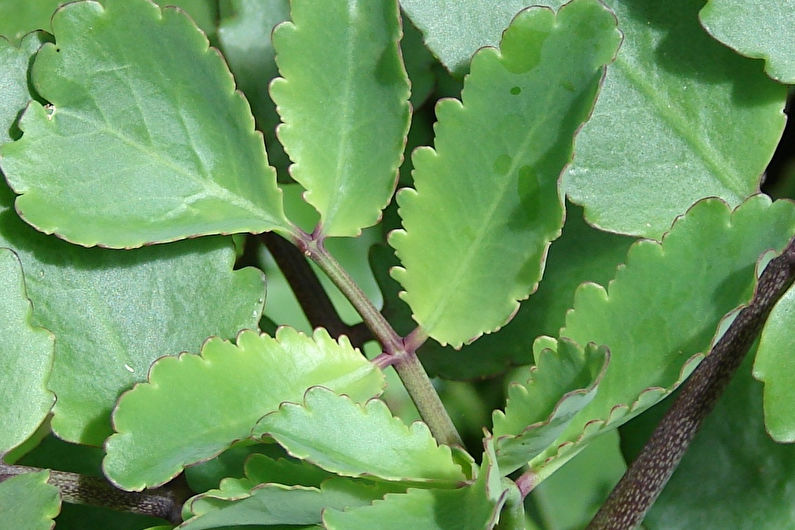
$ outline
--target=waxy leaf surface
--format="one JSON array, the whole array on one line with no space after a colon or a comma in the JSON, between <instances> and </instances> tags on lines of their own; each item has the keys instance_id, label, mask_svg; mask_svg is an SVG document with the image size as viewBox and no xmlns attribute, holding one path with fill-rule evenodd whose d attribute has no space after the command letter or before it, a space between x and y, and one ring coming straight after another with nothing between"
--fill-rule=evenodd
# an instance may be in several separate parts
<instances>
[{"instance_id":1,"label":"waxy leaf surface","mask_svg":"<svg viewBox=\"0 0 795 530\"><path fill-rule=\"evenodd\" d=\"M594 399L598 385L608 365L609 354L606 348L589 344L585 348L565 339L558 341L540 336L535 345L536 361L529 380L524 384L513 383L508 389L508 396L505 411L495 411L493 415L493 434L496 441L497 458L503 473L507 474L525 464L552 444L579 412Z\"/></svg>"},{"instance_id":2,"label":"waxy leaf surface","mask_svg":"<svg viewBox=\"0 0 795 530\"><path fill-rule=\"evenodd\" d=\"M18 213L38 229L86 246L135 247L150 242L165 242L198 235L236 232L289 231L289 223L283 215L281 193L275 185L275 171L268 165L261 134L256 132L247 102L234 89L234 82L219 53L209 49L206 38L180 10L160 8L145 0L105 0L104 6L94 2L78 2L62 7L52 18L57 44L46 44L38 53L31 73L35 89L53 105L46 107L32 101L19 122L24 137L2 149L0 164L11 186L20 196L15 203Z\"/></svg>"},{"instance_id":3,"label":"waxy leaf surface","mask_svg":"<svg viewBox=\"0 0 795 530\"><path fill-rule=\"evenodd\" d=\"M764 59L766 63L765 70L770 77L786 84L795 84L795 0L778 0L761 4L739 0L711 0L700 10L699 17L702 25L713 37L747 57Z\"/></svg>"},{"instance_id":4,"label":"waxy leaf surface","mask_svg":"<svg viewBox=\"0 0 795 530\"><path fill-rule=\"evenodd\" d=\"M765 425L772 438L780 442L795 443L795 368L795 289L791 288L778 302L769 315L761 335L754 368L754 376L764 383L764 409Z\"/></svg>"},{"instance_id":5,"label":"waxy leaf surface","mask_svg":"<svg viewBox=\"0 0 795 530\"><path fill-rule=\"evenodd\" d=\"M5 248L0 249L0 324L0 456L21 443L33 433L49 412L55 400L55 396L46 386L52 367L54 355L54 337L46 330L32 325L32 309L30 301L27 297L20 262L13 252Z\"/></svg>"},{"instance_id":6,"label":"waxy leaf surface","mask_svg":"<svg viewBox=\"0 0 795 530\"><path fill-rule=\"evenodd\" d=\"M765 431L762 410L762 387L751 377L752 351L734 377L688 449L677 469L644 520L643 525L649 530L688 530L696 528L718 528L776 530L789 527L795 519L795 505L791 501L795 483L795 445L775 443ZM648 422L645 414L630 423L621 431L622 447L640 450L654 427L655 411L650 411Z\"/></svg>"},{"instance_id":7,"label":"waxy leaf surface","mask_svg":"<svg viewBox=\"0 0 795 530\"><path fill-rule=\"evenodd\" d=\"M375 224L393 194L409 123L409 84L399 53L400 27L396 0L292 0L291 5L291 21L280 25L273 32L273 43L281 76L271 84L270 91L283 122L278 128L278 136L294 164L290 169L290 175L306 189L305 199L317 209L321 216L322 233L329 236L358 236L362 228Z\"/></svg>"},{"instance_id":8,"label":"waxy leaf surface","mask_svg":"<svg viewBox=\"0 0 795 530\"><path fill-rule=\"evenodd\" d=\"M338 344L320 327L311 338L289 328L280 328L274 338L246 330L238 336L237 345L218 339L211 339L203 346L201 355L188 354L162 358L151 367L148 383L140 384L122 396L114 412L113 419L116 432L106 443L107 456L102 464L108 477L121 487L131 490L164 483L188 465L213 457L239 439L247 438L261 417L276 410L283 401L299 401L309 386L322 385L362 401L379 394L383 388L383 375L343 338Z\"/></svg>"},{"instance_id":9,"label":"waxy leaf surface","mask_svg":"<svg viewBox=\"0 0 795 530\"><path fill-rule=\"evenodd\" d=\"M10 141L19 134L13 127L19 115L24 109L31 97L28 86L28 69L31 58L41 44L42 38L41 34L34 33L26 36L18 47L0 37L0 45L0 97L0 145Z\"/></svg>"},{"instance_id":10,"label":"waxy leaf surface","mask_svg":"<svg viewBox=\"0 0 795 530\"><path fill-rule=\"evenodd\" d=\"M693 369L701 354L707 353L722 317L751 297L756 278L754 270L758 257L769 249L781 250L795 232L795 204L787 201L772 203L767 196L757 194L733 212L720 199L707 199L696 204L676 222L661 244L646 239L630 247L626 266L620 268L607 289L595 284L584 284L577 291L572 311L567 314L565 328L559 333L580 343L596 342L610 347L611 358L594 400L579 413L556 443L566 443L568 454L592 434L604 428L615 427L662 399ZM530 466L544 467L546 458L558 450L554 446L534 460Z\"/></svg>"},{"instance_id":11,"label":"waxy leaf surface","mask_svg":"<svg viewBox=\"0 0 795 530\"><path fill-rule=\"evenodd\" d=\"M47 483L49 476L48 470L39 472L22 474L8 479L0 483L0 510L3 527L11 529L40 530L49 530L54 527L54 518L59 514L61 502L57 488Z\"/></svg>"},{"instance_id":12,"label":"waxy leaf surface","mask_svg":"<svg viewBox=\"0 0 795 530\"><path fill-rule=\"evenodd\" d=\"M449 343L456 348L486 332L493 332L506 323L519 307L518 301L530 295L540 278L549 242L559 236L564 213L558 189L558 176L572 154L572 136L590 112L606 62L610 61L620 41L613 15L596 1L578 0L562 8L557 15L548 8L532 8L518 16L504 35L500 50L485 47L474 58L460 101L453 99L443 100L436 106L435 148L418 148L413 154L415 190L405 188L397 196L404 230L393 232L390 240L403 266L392 271L405 290L405 298L423 330L443 345ZM494 258L500 255L498 275Z\"/></svg>"},{"instance_id":13,"label":"waxy leaf surface","mask_svg":"<svg viewBox=\"0 0 795 530\"><path fill-rule=\"evenodd\" d=\"M325 388L320 387L307 390L303 404L285 403L280 406L279 411L264 417L254 430L255 434L269 434L293 456L307 460L322 468L344 476L378 478L386 480L428 483L450 487L466 479L460 466L454 462L450 447L437 445L425 424L417 421L409 427L393 415L383 401L374 399L362 406L347 397L338 395Z\"/></svg>"},{"instance_id":14,"label":"waxy leaf surface","mask_svg":"<svg viewBox=\"0 0 795 530\"><path fill-rule=\"evenodd\" d=\"M610 66L592 116L578 136L576 155L564 178L564 189L571 199L586 208L586 219L599 227L613 231L659 239L673 221L699 199L716 195L734 207L758 190L760 178L775 149L786 121L783 112L787 89L764 76L759 62L742 58L708 36L698 24L697 13L704 0L634 1L606 0L606 4L614 10L625 38L614 63Z\"/></svg>"},{"instance_id":15,"label":"waxy leaf surface","mask_svg":"<svg viewBox=\"0 0 795 530\"><path fill-rule=\"evenodd\" d=\"M497 2L486 0L478 0L463 2L456 0L400 0L401 7L412 21L423 33L426 46L430 49L448 70L455 74L462 75L468 70L471 58L478 49L485 46L497 46L503 31L519 11L531 5L545 5L549 6L549 2L526 0L505 0ZM563 2L558 2L557 8Z\"/></svg>"},{"instance_id":16,"label":"waxy leaf surface","mask_svg":"<svg viewBox=\"0 0 795 530\"><path fill-rule=\"evenodd\" d=\"M58 396L52 426L62 439L99 446L111 432L110 413L121 392L144 379L152 361L164 355L197 349L208 336L234 337L242 328L255 328L261 314L265 296L264 279L260 271L250 268L233 271L234 250L229 239L205 238L126 251L82 248L40 233L21 221L12 209L10 189L0 183L0 245L12 248L18 255L26 273L25 280L28 294L34 305L34 323L50 330L56 335L55 361L48 385Z\"/></svg>"},{"instance_id":17,"label":"waxy leaf surface","mask_svg":"<svg viewBox=\"0 0 795 530\"><path fill-rule=\"evenodd\" d=\"M388 494L381 500L374 501L371 505L344 511L333 509L326 510L323 515L324 526L330 530L368 530L375 528L386 530L402 530L408 528L431 529L493 528L499 517L500 511L508 496L508 487L503 485L490 437L485 442L486 448L477 479L467 486L455 489L410 489L405 493Z\"/></svg>"}]
</instances>

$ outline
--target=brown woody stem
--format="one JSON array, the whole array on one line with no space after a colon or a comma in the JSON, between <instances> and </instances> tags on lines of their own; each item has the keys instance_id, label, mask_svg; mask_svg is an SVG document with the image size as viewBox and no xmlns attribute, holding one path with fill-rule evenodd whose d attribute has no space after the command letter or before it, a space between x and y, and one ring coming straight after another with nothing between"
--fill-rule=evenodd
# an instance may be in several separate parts
<instances>
[{"instance_id":1,"label":"brown woody stem","mask_svg":"<svg viewBox=\"0 0 795 530\"><path fill-rule=\"evenodd\" d=\"M588 529L623 530L637 527L666 484L705 418L712 409L753 342L756 338L774 305L792 284L795 277L795 238L793 238L780 256L772 260L761 275L752 302L740 312L724 335L720 339L686 382L676 400L655 429L639 455L626 472L589 525Z\"/></svg>"}]
</instances>

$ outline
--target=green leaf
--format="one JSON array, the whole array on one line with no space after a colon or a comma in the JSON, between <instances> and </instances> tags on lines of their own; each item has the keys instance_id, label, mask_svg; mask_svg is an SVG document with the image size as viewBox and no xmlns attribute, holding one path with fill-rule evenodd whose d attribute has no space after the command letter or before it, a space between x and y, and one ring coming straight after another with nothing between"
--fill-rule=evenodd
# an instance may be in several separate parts
<instances>
[{"instance_id":1,"label":"green leaf","mask_svg":"<svg viewBox=\"0 0 795 530\"><path fill-rule=\"evenodd\" d=\"M44 36L38 33L33 33L26 36L17 48L4 39L0 37L0 85L2 89L0 93L0 145L18 137L15 122L31 98L28 85L28 69L31 58L43 41Z\"/></svg>"},{"instance_id":2,"label":"green leaf","mask_svg":"<svg viewBox=\"0 0 795 530\"><path fill-rule=\"evenodd\" d=\"M286 168L288 163L287 157L276 137L275 130L280 120L268 91L268 85L278 74L272 43L269 36L276 25L288 19L289 13L289 0L232 0L227 4L232 12L222 18L218 31L221 49L234 75L238 87L245 94L257 123L257 128L264 134L269 160L279 169Z\"/></svg>"},{"instance_id":3,"label":"green leaf","mask_svg":"<svg viewBox=\"0 0 795 530\"><path fill-rule=\"evenodd\" d=\"M377 485L355 483L349 479L334 478L323 483L319 488L298 486L287 486L280 484L256 484L252 478L247 483L240 481L225 481L220 490L214 490L190 499L186 504L189 509L187 514L193 516L179 527L194 530L227 526L251 524L264 525L311 525L320 523L322 511L330 508L341 509L366 505L376 499L382 498L387 491Z\"/></svg>"},{"instance_id":4,"label":"green leaf","mask_svg":"<svg viewBox=\"0 0 795 530\"><path fill-rule=\"evenodd\" d=\"M305 199L317 209L321 216L320 226L323 234L329 236L358 236L362 228L375 224L393 194L409 123L409 85L399 52L400 27L396 0L328 0L320 3L310 0L292 0L290 21L274 29L273 41L281 77L271 84L270 91L283 122L278 128L278 136L294 164L290 169L291 176L306 189Z\"/></svg>"},{"instance_id":5,"label":"green leaf","mask_svg":"<svg viewBox=\"0 0 795 530\"><path fill-rule=\"evenodd\" d=\"M22 474L0 482L0 513L2 513L3 527L11 529L40 530L48 530L54 527L54 519L59 513L61 503L57 488L47 483L49 476L48 470L39 472Z\"/></svg>"},{"instance_id":6,"label":"green leaf","mask_svg":"<svg viewBox=\"0 0 795 530\"><path fill-rule=\"evenodd\" d=\"M122 391L145 378L151 363L160 356L198 348L208 336L234 337L240 329L257 327L264 301L264 280L260 271L252 268L233 271L234 253L230 240L222 238L204 238L128 251L82 248L39 233L21 221L11 208L11 197L7 186L0 184L0 245L14 249L23 265L28 294L34 305L33 322L50 330L56 335L56 356L48 386L58 395L52 425L58 436L70 441L99 445L112 432L109 420L111 410Z\"/></svg>"},{"instance_id":7,"label":"green leaf","mask_svg":"<svg viewBox=\"0 0 795 530\"><path fill-rule=\"evenodd\" d=\"M307 460L324 469L344 476L361 477L374 477L386 480L433 484L450 487L466 479L459 465L455 463L449 447L437 445L425 424L420 422L407 426L398 418L394 417L384 402L379 400L370 400L363 407L346 396L340 396L321 386L307 390L303 404L283 403L278 411L263 418L254 430L257 435L269 434L293 456Z\"/></svg>"},{"instance_id":8,"label":"green leaf","mask_svg":"<svg viewBox=\"0 0 795 530\"><path fill-rule=\"evenodd\" d=\"M256 132L247 103L234 89L234 82L220 55L209 49L206 38L180 10L159 8L146 0L106 0L103 6L94 2L78 2L62 7L52 18L57 44L47 44L38 52L31 75L36 89L52 106L45 107L32 101L19 122L24 137L2 148L2 169L17 194L16 209L29 222L45 233L57 233L63 238L87 246L136 247L145 243L171 241L197 235L275 230L289 232L290 223L285 219L273 169L268 165L261 135Z\"/></svg>"},{"instance_id":9,"label":"green leaf","mask_svg":"<svg viewBox=\"0 0 795 530\"><path fill-rule=\"evenodd\" d=\"M777 530L791 527L795 516L795 508L791 493L795 487L795 445L774 443L765 431L763 422L761 385L751 378L751 365L754 355L749 355L704 423L675 472L644 520L643 525L649 530L687 530L695 528ZM622 429L622 445L629 442L636 446L643 445L656 424L645 420L645 413L625 427L633 429Z\"/></svg>"},{"instance_id":10,"label":"green leaf","mask_svg":"<svg viewBox=\"0 0 795 530\"><path fill-rule=\"evenodd\" d=\"M460 2L455 0L401 0L401 6L412 21L425 35L425 42L428 47L449 71L459 75L466 73L473 54L480 48L486 46L497 46L503 31L519 11L531 5L546 5L550 7L549 2L541 2L529 0L504 0L499 2L479 1ZM556 9L563 2L557 2Z\"/></svg>"},{"instance_id":11,"label":"green leaf","mask_svg":"<svg viewBox=\"0 0 795 530\"><path fill-rule=\"evenodd\" d=\"M624 40L614 63L610 66L592 116L578 136L575 160L564 175L564 189L573 201L586 207L586 219L601 229L659 239L675 219L700 198L714 196L722 198L733 207L758 190L760 178L773 153L785 125L784 106L787 90L762 74L760 64L737 56L704 33L696 18L704 0L639 0L631 2L605 1L615 11Z\"/></svg>"},{"instance_id":12,"label":"green leaf","mask_svg":"<svg viewBox=\"0 0 795 530\"><path fill-rule=\"evenodd\" d=\"M779 82L789 84L795 83L795 0L780 0L764 3L763 7L757 4L735 0L710 0L698 14L702 25L713 37L747 57L765 59L765 69L768 75Z\"/></svg>"},{"instance_id":13,"label":"green leaf","mask_svg":"<svg viewBox=\"0 0 795 530\"><path fill-rule=\"evenodd\" d=\"M51 17L56 8L65 2L65 0L32 0L21 2L14 0L0 0L0 35L4 35L13 41L19 41L28 33L39 29L49 30Z\"/></svg>"},{"instance_id":14,"label":"green leaf","mask_svg":"<svg viewBox=\"0 0 795 530\"><path fill-rule=\"evenodd\" d=\"M298 401L309 386L319 385L350 394L355 400L365 400L380 393L383 388L383 375L343 338L337 343L320 327L311 338L288 328L279 328L275 339L252 331L244 331L238 336L237 345L214 338L206 342L200 355L184 354L177 357L163 357L151 367L148 383L140 384L122 396L113 414L114 425L117 432L106 441L107 456L103 464L105 472L112 481L124 489L135 490L164 483L181 471L184 466L214 457L236 440L249 437L252 428L262 416L275 410L284 401Z\"/></svg>"},{"instance_id":15,"label":"green leaf","mask_svg":"<svg viewBox=\"0 0 795 530\"><path fill-rule=\"evenodd\" d=\"M614 17L600 3L590 0L576 0L556 13L546 8L530 9L517 16L503 38L501 49L485 48L476 55L462 93L462 101L442 100L437 106L435 149L421 147L413 154L415 190L405 189L397 194L404 230L393 232L390 241L405 268L393 269L393 275L406 290L404 297L424 331L443 345L449 343L456 348L486 332L495 331L509 320L540 279L549 242L559 235L564 215L558 189L558 175L572 154L572 137L590 110L605 66L620 43ZM494 274L494 256L500 256L500 274Z\"/></svg>"},{"instance_id":16,"label":"green leaf","mask_svg":"<svg viewBox=\"0 0 795 530\"><path fill-rule=\"evenodd\" d=\"M406 493L386 495L382 500L376 500L372 505L343 511L332 509L324 510L323 521L329 530L368 530L375 528L382 530L402 530L406 528L431 529L492 528L498 520L500 511L509 494L508 487L503 485L490 437L486 439L482 466L476 481L468 486L456 489L409 489Z\"/></svg>"},{"instance_id":17,"label":"green leaf","mask_svg":"<svg viewBox=\"0 0 795 530\"><path fill-rule=\"evenodd\" d=\"M766 322L760 338L758 350L753 370L754 376L764 383L764 409L765 425L770 436L776 441L790 443L795 442L795 412L792 405L795 401L795 335L795 288L790 288L787 292L777 303L771 312Z\"/></svg>"},{"instance_id":18,"label":"green leaf","mask_svg":"<svg viewBox=\"0 0 795 530\"><path fill-rule=\"evenodd\" d=\"M504 372L510 365L530 364L533 340L542 335L556 336L564 323L565 313L571 306L576 288L582 283L588 281L605 284L614 276L616 268L625 259L627 250L634 239L593 229L584 222L582 208L568 204L565 223L561 237L552 243L548 253L543 279L530 299L522 302L518 311L512 320L496 333L486 335L456 351L450 347L443 347L434 341L428 341L417 351L428 373L448 379L475 379ZM385 307L391 309L399 304L406 306L396 299L391 295L391 305Z\"/></svg>"},{"instance_id":19,"label":"green leaf","mask_svg":"<svg viewBox=\"0 0 795 530\"><path fill-rule=\"evenodd\" d=\"M49 412L56 398L47 388L46 383L51 371L54 355L54 338L47 330L32 325L32 306L26 294L22 271L19 260L11 250L0 247L0 293L4 294L0 308L0 379L4 382L0 386L0 456L20 444L33 434Z\"/></svg>"},{"instance_id":20,"label":"green leaf","mask_svg":"<svg viewBox=\"0 0 795 530\"><path fill-rule=\"evenodd\" d=\"M588 439L606 429L614 428L664 398L687 376L710 346L722 317L750 299L755 281L754 268L758 256L767 250L783 248L795 232L795 204L785 201L771 202L767 196L757 194L733 212L720 199L709 199L699 202L677 221L661 243L645 240L630 247L626 267L620 268L607 290L597 284L585 284L577 290L573 310L568 313L561 335L582 343L594 342L607 345L611 352L611 360L593 401L578 414L556 443L566 445L556 459L546 460L557 453L555 445L530 462L542 478L579 450Z\"/></svg>"},{"instance_id":21,"label":"green leaf","mask_svg":"<svg viewBox=\"0 0 795 530\"><path fill-rule=\"evenodd\" d=\"M593 400L599 383L609 363L609 353L607 348L589 344L585 348L564 338L559 341L539 336L534 347L536 361L528 381L524 384L513 383L509 388L505 412L495 411L493 415L493 433L496 440L497 457L503 473L507 474L521 467L551 445L581 410Z\"/></svg>"}]
</instances>

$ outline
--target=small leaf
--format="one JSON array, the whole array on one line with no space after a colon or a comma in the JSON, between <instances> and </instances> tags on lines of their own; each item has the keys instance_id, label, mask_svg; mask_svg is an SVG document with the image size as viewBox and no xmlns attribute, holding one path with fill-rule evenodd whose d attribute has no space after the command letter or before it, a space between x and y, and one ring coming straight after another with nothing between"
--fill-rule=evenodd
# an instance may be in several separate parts
<instances>
[{"instance_id":1,"label":"small leaf","mask_svg":"<svg viewBox=\"0 0 795 530\"><path fill-rule=\"evenodd\" d=\"M687 376L710 347L722 317L750 299L755 281L754 268L758 256L767 250L783 248L795 232L795 204L787 201L771 202L766 195L755 195L733 212L720 199L707 199L696 204L677 222L661 243L645 240L634 244L630 249L625 267L620 268L607 290L597 284L584 284L576 292L573 310L568 313L562 335L581 343L594 342L607 345L611 352L611 361L592 401L578 414L552 447L530 462L542 479L577 452L584 442L598 433L618 426L664 398Z\"/></svg>"},{"instance_id":2,"label":"small leaf","mask_svg":"<svg viewBox=\"0 0 795 530\"><path fill-rule=\"evenodd\" d=\"M552 444L581 410L593 400L599 383L608 365L609 353L606 348L590 344L584 348L566 339L557 340L540 337L535 344L536 362L531 371L531 378L523 385L514 383L509 388L505 412L495 411L493 415L494 432L498 460L504 475L512 472L528 462Z\"/></svg>"},{"instance_id":3,"label":"small leaf","mask_svg":"<svg viewBox=\"0 0 795 530\"><path fill-rule=\"evenodd\" d=\"M0 94L0 145L10 141L18 136L18 131L15 131L15 122L31 98L28 85L28 69L31 58L43 41L44 37L41 33L33 33L26 36L17 47L0 37L0 85L1 89Z\"/></svg>"},{"instance_id":4,"label":"small leaf","mask_svg":"<svg viewBox=\"0 0 795 530\"><path fill-rule=\"evenodd\" d=\"M0 305L0 401L0 455L17 446L33 434L49 412L55 400L53 393L45 385L51 373L54 356L54 338L47 330L32 325L32 306L26 294L20 262L13 252L5 248L0 248L0 291L2 298Z\"/></svg>"},{"instance_id":5,"label":"small leaf","mask_svg":"<svg viewBox=\"0 0 795 530\"><path fill-rule=\"evenodd\" d=\"M795 442L795 411L792 406L795 400L795 332L795 289L791 287L777 303L769 315L761 334L753 372L756 378L764 383L764 413L766 430L775 441L789 443Z\"/></svg>"},{"instance_id":6,"label":"small leaf","mask_svg":"<svg viewBox=\"0 0 795 530\"><path fill-rule=\"evenodd\" d=\"M425 424L417 421L409 427L393 416L384 402L374 399L361 406L346 396L337 395L325 388L318 387L307 390L303 404L283 403L278 411L263 418L254 430L254 434L271 436L293 456L307 460L324 469L344 476L361 477L374 477L386 480L434 484L450 487L465 480L461 467L455 463L449 447L437 445Z\"/></svg>"},{"instance_id":7,"label":"small leaf","mask_svg":"<svg viewBox=\"0 0 795 530\"><path fill-rule=\"evenodd\" d=\"M615 12L625 38L615 61L609 68L591 118L578 135L576 157L564 176L563 187L572 201L585 207L587 221L606 230L658 239L669 229L675 217L684 213L694 202L706 197L720 197L733 208L759 189L760 179L778 143L786 121L783 112L787 90L763 75L759 63L741 58L707 36L697 21L697 12L704 4L703 0L636 0L632 2L605 0ZM715 131L732 131L722 135Z\"/></svg>"},{"instance_id":8,"label":"small leaf","mask_svg":"<svg viewBox=\"0 0 795 530\"><path fill-rule=\"evenodd\" d=\"M52 331L57 336L55 360L48 385L57 395L52 426L61 438L75 442L100 445L111 432L110 413L120 394L137 382L144 380L151 363L162 355L197 349L208 336L234 337L240 329L256 327L261 314L265 296L263 274L254 268L233 270L234 250L228 239L218 237L197 239L166 245L151 246L130 251L82 248L42 234L22 222L11 207L12 196L4 183L0 183L0 245L13 248L27 272L25 279L28 294L34 305L33 322Z\"/></svg>"},{"instance_id":9,"label":"small leaf","mask_svg":"<svg viewBox=\"0 0 795 530\"><path fill-rule=\"evenodd\" d=\"M49 530L55 526L54 519L60 511L61 501L57 488L47 483L49 476L48 470L39 472L22 474L0 482L0 510L3 527L11 529L40 530Z\"/></svg>"},{"instance_id":10,"label":"small leaf","mask_svg":"<svg viewBox=\"0 0 795 530\"><path fill-rule=\"evenodd\" d=\"M710 0L698 13L702 25L713 37L747 57L764 59L766 63L765 69L769 76L784 84L795 84L795 0L780 0L764 4L764 10L757 5L739 0Z\"/></svg>"},{"instance_id":11,"label":"small leaf","mask_svg":"<svg viewBox=\"0 0 795 530\"><path fill-rule=\"evenodd\" d=\"M49 108L32 101L19 122L24 137L2 148L2 168L13 189L22 196L15 201L18 213L40 230L86 246L136 247L145 243L170 241L198 235L240 232L289 231L273 169L268 166L261 135L256 132L247 102L234 89L234 82L220 55L209 48L206 38L181 11L161 8L145 0L105 0L104 4L77 1L58 10L52 19L57 44L45 44L37 55L31 75L38 93L53 104Z\"/></svg>"},{"instance_id":12,"label":"small leaf","mask_svg":"<svg viewBox=\"0 0 795 530\"><path fill-rule=\"evenodd\" d=\"M413 158L416 190L404 189L397 195L404 230L391 233L390 244L395 248L404 268L392 271L406 291L404 296L423 330L443 345L449 343L457 348L485 332L493 332L508 321L539 281L549 242L558 236L564 218L557 178L572 154L572 137L591 109L605 65L616 51L620 38L613 15L595 0L577 0L562 8L557 15L547 8L532 8L518 15L503 37L501 49L485 48L475 56L462 93L462 101L444 100L438 104L435 147L415 150ZM500 274L496 274L493 256L500 256Z\"/></svg>"},{"instance_id":13,"label":"small leaf","mask_svg":"<svg viewBox=\"0 0 795 530\"><path fill-rule=\"evenodd\" d=\"M275 410L284 401L298 401L309 386L322 385L352 395L354 399L364 400L379 394L383 387L383 375L343 338L337 343L320 327L312 339L289 328L279 328L275 339L252 331L244 331L238 336L237 346L219 339L209 339L203 347L201 355L183 354L178 357L163 357L152 366L147 383L139 384L121 397L113 415L116 432L106 443L107 456L103 464L105 472L112 481L124 489L135 490L164 483L181 471L184 466L213 457L237 440L249 437L252 428L262 416Z\"/></svg>"},{"instance_id":14,"label":"small leaf","mask_svg":"<svg viewBox=\"0 0 795 530\"><path fill-rule=\"evenodd\" d=\"M320 212L322 233L328 236L358 236L362 228L375 224L393 194L409 123L409 85L398 49L400 27L396 0L328 0L321 2L309 0L292 0L290 21L274 29L273 41L281 78L274 80L269 89L283 122L278 131L278 136L294 163L290 170L291 176L306 189L305 199Z\"/></svg>"},{"instance_id":15,"label":"small leaf","mask_svg":"<svg viewBox=\"0 0 795 530\"><path fill-rule=\"evenodd\" d=\"M460 75L466 73L473 54L483 46L497 46L503 31L519 11L531 5L544 5L558 9L563 2L559 1L552 5L548 2L527 0L505 0L498 2L459 2L447 0L401 0L401 6L412 21L425 35L425 43L450 72Z\"/></svg>"},{"instance_id":16,"label":"small leaf","mask_svg":"<svg viewBox=\"0 0 795 530\"><path fill-rule=\"evenodd\" d=\"M343 511L332 509L324 510L323 521L329 530L368 530L375 528L382 530L402 530L407 528L456 530L464 528L493 528L499 518L499 513L509 494L507 485L503 485L501 480L502 474L497 466L491 439L487 438L483 461L477 480L468 486L456 489L409 489L406 493L388 494L381 500L374 501L372 505Z\"/></svg>"}]
</instances>

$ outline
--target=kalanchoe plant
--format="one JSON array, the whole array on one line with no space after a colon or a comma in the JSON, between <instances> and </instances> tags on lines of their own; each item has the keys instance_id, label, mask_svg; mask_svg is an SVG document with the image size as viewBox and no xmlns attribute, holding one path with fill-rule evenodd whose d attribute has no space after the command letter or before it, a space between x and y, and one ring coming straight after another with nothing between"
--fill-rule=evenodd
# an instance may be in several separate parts
<instances>
[{"instance_id":1,"label":"kalanchoe plant","mask_svg":"<svg viewBox=\"0 0 795 530\"><path fill-rule=\"evenodd\" d=\"M434 0L186 0L166 8L147 0L0 2L0 166L6 183L0 183L0 456L0 519L11 528L75 527L200 529L239 526L350 529L395 528L579 528L591 521L591 528L690 528L785 528L795 520L790 493L795 485L795 372L792 368L795 260L795 203L760 193L759 185L785 127L786 85L795 83L795 7L788 2L608 0L461 2ZM683 388L643 449L664 399ZM703 430L657 503L650 509L702 423ZM630 470L608 498L623 469L617 428Z\"/></svg>"}]
</instances>

